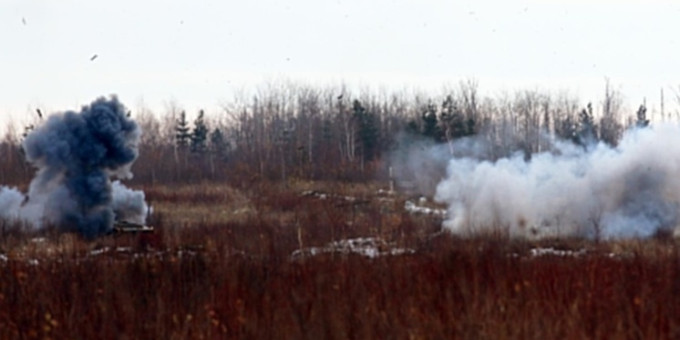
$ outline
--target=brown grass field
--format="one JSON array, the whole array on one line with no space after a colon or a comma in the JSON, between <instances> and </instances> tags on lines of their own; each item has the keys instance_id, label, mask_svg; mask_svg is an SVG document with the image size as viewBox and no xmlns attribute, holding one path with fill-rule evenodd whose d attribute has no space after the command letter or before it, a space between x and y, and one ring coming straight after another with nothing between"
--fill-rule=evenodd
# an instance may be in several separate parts
<instances>
[{"instance_id":1,"label":"brown grass field","mask_svg":"<svg viewBox=\"0 0 680 340\"><path fill-rule=\"evenodd\" d=\"M680 253L677 242L669 238L594 243L586 240L513 240L491 235L463 239L441 232L438 217L410 214L404 210L405 196L378 194L379 185L297 181L284 184L263 182L244 189L222 185L164 186L143 188L155 211L149 223L157 229L153 234L107 236L91 241L52 231L27 231L4 222L0 227L0 339L522 339L680 339ZM329 242L372 237L374 257L345 248L324 248Z\"/></svg>"}]
</instances>

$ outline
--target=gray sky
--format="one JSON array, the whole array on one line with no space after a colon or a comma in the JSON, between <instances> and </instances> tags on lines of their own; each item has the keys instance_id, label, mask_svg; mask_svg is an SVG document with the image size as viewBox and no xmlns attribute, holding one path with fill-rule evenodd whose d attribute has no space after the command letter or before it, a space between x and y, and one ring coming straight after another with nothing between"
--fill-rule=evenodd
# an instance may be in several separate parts
<instances>
[{"instance_id":1,"label":"gray sky","mask_svg":"<svg viewBox=\"0 0 680 340\"><path fill-rule=\"evenodd\" d=\"M132 110L142 103L159 112L170 101L175 101L192 113L201 107L214 112L238 90L280 79L326 84L348 83L371 87L418 88L438 93L443 87L471 77L477 80L482 94L495 95L502 89L567 89L585 101L601 99L606 76L627 97L627 106L637 106L645 96L652 107L658 100L660 87L667 88L667 106L671 105L672 90L680 85L680 3L668 1L409 1L370 0L332 1L308 0L282 1L195 1L173 0L151 1L7 0L0 2L0 123L11 116L20 123L39 106L45 111L75 109L101 95L116 93Z\"/></svg>"}]
</instances>

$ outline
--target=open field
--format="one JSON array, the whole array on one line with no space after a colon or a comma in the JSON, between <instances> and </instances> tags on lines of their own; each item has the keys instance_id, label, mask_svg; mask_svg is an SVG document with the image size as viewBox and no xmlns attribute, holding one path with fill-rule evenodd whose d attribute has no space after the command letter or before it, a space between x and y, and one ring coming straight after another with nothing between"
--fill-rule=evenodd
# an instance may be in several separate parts
<instances>
[{"instance_id":1,"label":"open field","mask_svg":"<svg viewBox=\"0 0 680 340\"><path fill-rule=\"evenodd\" d=\"M378 184L344 185L321 182L297 182L284 184L263 184L247 189L210 185L144 188L155 212L150 222L158 231L153 234L108 236L87 242L74 235L49 232L24 232L4 224L0 245L0 338L101 338L119 339L164 338L389 339L651 339L680 337L680 253L674 239L594 243L581 240L510 240L492 236L462 239L438 232L440 220L436 215L415 214L405 210L406 197L380 192Z\"/></svg>"}]
</instances>

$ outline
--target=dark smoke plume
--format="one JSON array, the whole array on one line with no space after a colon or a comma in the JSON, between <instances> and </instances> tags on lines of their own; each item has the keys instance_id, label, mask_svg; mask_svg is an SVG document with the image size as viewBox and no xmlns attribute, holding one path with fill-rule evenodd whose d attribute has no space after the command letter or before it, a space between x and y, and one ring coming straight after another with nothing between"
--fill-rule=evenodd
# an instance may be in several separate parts
<instances>
[{"instance_id":1,"label":"dark smoke plume","mask_svg":"<svg viewBox=\"0 0 680 340\"><path fill-rule=\"evenodd\" d=\"M147 208L143 192L128 189L117 181L112 183L111 178L127 179L132 177L130 167L138 155L138 145L141 132L137 124L126 116L126 109L114 95L110 99L100 98L76 112L70 111L52 115L25 138L23 146L28 162L37 168L37 175L31 182L27 197L13 189L0 188L0 208L8 209L0 212L0 218L22 220L37 228L47 224L54 225L65 231L76 231L89 238L106 233L112 229L115 218L143 224Z\"/></svg>"}]
</instances>

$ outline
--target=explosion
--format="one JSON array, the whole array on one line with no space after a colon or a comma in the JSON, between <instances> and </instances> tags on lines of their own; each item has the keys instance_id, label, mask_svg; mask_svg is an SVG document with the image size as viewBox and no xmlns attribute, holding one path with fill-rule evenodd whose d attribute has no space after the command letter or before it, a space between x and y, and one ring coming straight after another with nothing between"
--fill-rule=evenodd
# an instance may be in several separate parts
<instances>
[{"instance_id":1,"label":"explosion","mask_svg":"<svg viewBox=\"0 0 680 340\"><path fill-rule=\"evenodd\" d=\"M618 146L612 147L602 142L584 147L567 142L556 141L551 149L528 157L521 153L495 160L488 160L471 151L466 155L448 160L447 177L437 184L435 199L448 206L448 216L443 225L445 229L458 234L471 234L483 232L500 232L519 237L573 236L601 239L648 237L660 232L670 232L677 226L680 216L680 128L675 125L660 125L653 127L631 129L626 132ZM459 153L466 153L463 149L475 144L468 141L454 145Z\"/></svg>"},{"instance_id":2,"label":"explosion","mask_svg":"<svg viewBox=\"0 0 680 340\"><path fill-rule=\"evenodd\" d=\"M136 122L127 116L125 108L114 95L110 99L99 98L78 112L70 111L54 114L27 135L22 145L27 161L37 169L36 175L31 182L26 195L13 188L0 187L0 218L23 222L34 228L41 228L50 224L64 231L75 231L86 237L93 237L110 232L113 227L114 219L143 224L146 217L147 207L143 192L129 189L117 180L132 178L130 169L138 154L138 146L141 132Z\"/></svg>"}]
</instances>

